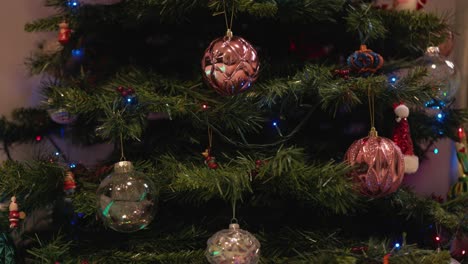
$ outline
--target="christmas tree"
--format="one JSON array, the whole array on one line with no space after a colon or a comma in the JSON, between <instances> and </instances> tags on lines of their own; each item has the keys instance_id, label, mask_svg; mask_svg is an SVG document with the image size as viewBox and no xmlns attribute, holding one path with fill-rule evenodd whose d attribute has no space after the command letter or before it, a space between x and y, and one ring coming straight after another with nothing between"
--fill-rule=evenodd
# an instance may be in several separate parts
<instances>
[{"instance_id":1,"label":"christmas tree","mask_svg":"<svg viewBox=\"0 0 468 264\"><path fill-rule=\"evenodd\" d=\"M41 86L44 101L39 107L16 109L11 118L1 118L0 134L6 154L13 143L48 141L55 149L45 150L34 160L21 162L10 159L0 166L0 263L6 263L416 263L446 263L465 259L467 222L466 173L468 169L465 147L464 123L468 120L468 112L456 107L457 75L446 55L451 30L444 17L398 5L382 7L373 1L321 0L279 0L275 1L227 0L194 1L184 0L45 0L46 5L55 8L56 14L25 24L27 32L57 31L57 39L43 43L26 61L31 73L48 76ZM402 183L403 178L416 171L420 160L425 159L432 143L444 137L456 140L460 169L460 180L447 197L423 197ZM75 145L87 147L107 141L114 145L112 154L89 168L65 155L53 137L61 137Z\"/></svg>"}]
</instances>

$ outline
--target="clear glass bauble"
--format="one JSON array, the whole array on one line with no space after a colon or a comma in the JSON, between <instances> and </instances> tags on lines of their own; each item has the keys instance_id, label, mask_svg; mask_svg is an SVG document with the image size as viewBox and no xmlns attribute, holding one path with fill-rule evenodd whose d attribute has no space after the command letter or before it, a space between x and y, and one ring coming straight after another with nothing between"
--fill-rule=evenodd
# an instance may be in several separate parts
<instances>
[{"instance_id":1,"label":"clear glass bauble","mask_svg":"<svg viewBox=\"0 0 468 264\"><path fill-rule=\"evenodd\" d=\"M225 229L217 232L207 241L207 248L205 254L209 262L213 264L254 264L258 263L260 256L260 242L252 234L245 230L240 229L239 224L230 224L229 229Z\"/></svg>"},{"instance_id":2,"label":"clear glass bauble","mask_svg":"<svg viewBox=\"0 0 468 264\"><path fill-rule=\"evenodd\" d=\"M451 101L456 95L460 85L460 75L458 70L454 63L444 56L439 53L439 47L429 47L425 55L417 60L418 64L426 68L428 72L425 81L429 83L434 85L433 90L432 96L436 99L446 102Z\"/></svg>"},{"instance_id":3,"label":"clear glass bauble","mask_svg":"<svg viewBox=\"0 0 468 264\"><path fill-rule=\"evenodd\" d=\"M116 231L127 233L134 232L143 229L149 225L153 219L156 209L156 199L157 195L156 190L153 184L144 174L134 170L131 162L127 161L123 161L114 164L114 171L105 178L101 183L97 191L98 215L102 220L106 226Z\"/></svg>"}]
</instances>

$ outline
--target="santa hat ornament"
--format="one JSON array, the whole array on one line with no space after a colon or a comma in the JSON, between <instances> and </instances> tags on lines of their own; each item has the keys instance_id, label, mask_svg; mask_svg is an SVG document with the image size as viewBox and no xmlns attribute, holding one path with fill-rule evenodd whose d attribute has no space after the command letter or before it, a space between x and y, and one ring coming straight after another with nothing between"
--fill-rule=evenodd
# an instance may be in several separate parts
<instances>
[{"instance_id":1,"label":"santa hat ornament","mask_svg":"<svg viewBox=\"0 0 468 264\"><path fill-rule=\"evenodd\" d=\"M419 161L418 157L414 154L413 143L411 137L410 131L409 124L407 119L409 115L409 108L402 103L394 105L394 111L397 117L396 120L396 124L393 133L393 140L400 148L404 156L405 172L409 174L414 173L418 170L419 165Z\"/></svg>"}]
</instances>

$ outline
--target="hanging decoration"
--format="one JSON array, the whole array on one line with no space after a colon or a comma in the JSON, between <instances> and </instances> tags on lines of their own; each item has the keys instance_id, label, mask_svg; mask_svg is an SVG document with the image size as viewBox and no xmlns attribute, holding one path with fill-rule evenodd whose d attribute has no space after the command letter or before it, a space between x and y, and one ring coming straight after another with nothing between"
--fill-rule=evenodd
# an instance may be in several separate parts
<instances>
[{"instance_id":1,"label":"hanging decoration","mask_svg":"<svg viewBox=\"0 0 468 264\"><path fill-rule=\"evenodd\" d=\"M145 228L152 222L156 209L157 191L152 181L144 174L135 170L132 163L125 159L122 134L120 137L121 161L114 164L113 172L108 175L100 184L97 191L98 216L104 221L104 225L116 231L126 233L136 232Z\"/></svg>"},{"instance_id":2,"label":"hanging decoration","mask_svg":"<svg viewBox=\"0 0 468 264\"><path fill-rule=\"evenodd\" d=\"M63 45L67 44L69 42L71 35L72 31L69 27L69 25L66 21L62 21L58 26L59 26L59 30L58 41Z\"/></svg>"},{"instance_id":3,"label":"hanging decoration","mask_svg":"<svg viewBox=\"0 0 468 264\"><path fill-rule=\"evenodd\" d=\"M69 197L73 195L75 193L76 185L74 173L71 171L67 171L64 178L63 189L66 196Z\"/></svg>"},{"instance_id":4,"label":"hanging decoration","mask_svg":"<svg viewBox=\"0 0 468 264\"><path fill-rule=\"evenodd\" d=\"M394 105L394 111L397 117L396 120L396 124L393 133L393 140L400 149L404 156L405 173L414 173L418 170L419 164L419 158L414 154L413 143L411 136L409 124L407 119L409 115L409 108L405 104L402 103Z\"/></svg>"},{"instance_id":5,"label":"hanging decoration","mask_svg":"<svg viewBox=\"0 0 468 264\"><path fill-rule=\"evenodd\" d=\"M219 94L225 96L235 95L249 90L258 78L260 65L256 50L249 42L242 38L234 35L231 30L233 21L234 11L234 4L231 13L231 21L229 26L228 22L226 5L224 1L224 12L227 30L226 36L214 40L207 48L202 59L201 65L203 72L203 77L207 84L215 90Z\"/></svg>"},{"instance_id":6,"label":"hanging decoration","mask_svg":"<svg viewBox=\"0 0 468 264\"><path fill-rule=\"evenodd\" d=\"M240 229L239 225L234 223L229 225L229 229L224 229L219 231L209 238L205 255L210 263L215 264L255 264L259 262L260 254L260 243L255 236L246 230Z\"/></svg>"},{"instance_id":7,"label":"hanging decoration","mask_svg":"<svg viewBox=\"0 0 468 264\"><path fill-rule=\"evenodd\" d=\"M209 126L208 131L208 139L209 145L206 149L202 154L202 155L205 159L205 164L211 169L217 169L218 167L218 163L217 165L216 158L211 154L212 144L213 135L213 131Z\"/></svg>"},{"instance_id":8,"label":"hanging decoration","mask_svg":"<svg viewBox=\"0 0 468 264\"><path fill-rule=\"evenodd\" d=\"M103 221L106 226L116 231L120 232L129 233L138 231L147 227L153 219L156 208L156 190L152 182L143 174L134 170L133 165L130 161L122 161L114 164L114 171L105 178L101 183L97 191L98 207L98 215Z\"/></svg>"},{"instance_id":9,"label":"hanging decoration","mask_svg":"<svg viewBox=\"0 0 468 264\"><path fill-rule=\"evenodd\" d=\"M369 49L368 49L366 45L362 44L359 50L356 51L347 58L347 63L350 68L355 72L364 76L367 76L374 73L378 70L383 66L384 60L380 54L376 53Z\"/></svg>"},{"instance_id":10,"label":"hanging decoration","mask_svg":"<svg viewBox=\"0 0 468 264\"><path fill-rule=\"evenodd\" d=\"M358 185L360 193L366 196L373 197L380 197L388 195L396 191L401 184L404 176L404 157L399 147L391 140L383 137L379 137L374 125L375 111L374 94L369 86L368 92L369 98L369 106L371 125L371 130L368 137L357 140L350 146L345 155L345 159L348 164L354 167L350 175Z\"/></svg>"},{"instance_id":11,"label":"hanging decoration","mask_svg":"<svg viewBox=\"0 0 468 264\"><path fill-rule=\"evenodd\" d=\"M18 227L19 225L19 220L25 218L25 213L19 211L19 205L18 207L16 196L12 196L11 199L11 201L9 207L9 218L10 228L13 229Z\"/></svg>"},{"instance_id":12,"label":"hanging decoration","mask_svg":"<svg viewBox=\"0 0 468 264\"><path fill-rule=\"evenodd\" d=\"M67 125L71 124L76 121L77 117L76 115L73 115L68 112L69 111L64 108L60 108L56 109L49 109L48 112L50 116L51 120L52 120L56 123L63 125Z\"/></svg>"},{"instance_id":13,"label":"hanging decoration","mask_svg":"<svg viewBox=\"0 0 468 264\"><path fill-rule=\"evenodd\" d=\"M453 62L444 57L440 55L440 51L438 47L429 47L424 55L420 58L416 60L416 63L423 67L427 68L427 74L424 80L427 83L433 85L432 95L435 99L440 100L445 102L449 102L453 99L457 92L460 85L460 75L458 71Z\"/></svg>"}]
</instances>

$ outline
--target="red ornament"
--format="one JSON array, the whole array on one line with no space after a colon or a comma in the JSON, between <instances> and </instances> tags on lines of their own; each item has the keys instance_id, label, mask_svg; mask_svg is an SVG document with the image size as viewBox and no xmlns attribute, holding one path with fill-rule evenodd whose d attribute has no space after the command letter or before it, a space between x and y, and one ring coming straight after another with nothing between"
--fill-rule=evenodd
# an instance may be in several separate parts
<instances>
[{"instance_id":1,"label":"red ornament","mask_svg":"<svg viewBox=\"0 0 468 264\"><path fill-rule=\"evenodd\" d=\"M63 45L67 44L69 41L72 31L69 27L69 25L67 22L63 21L59 24L59 30L58 41Z\"/></svg>"},{"instance_id":2,"label":"red ornament","mask_svg":"<svg viewBox=\"0 0 468 264\"><path fill-rule=\"evenodd\" d=\"M394 111L397 117L396 120L396 124L393 133L393 140L400 149L404 156L405 164L405 173L415 173L418 169L419 165L419 161L418 157L414 153L413 146L413 142L411 137L409 124L407 119L409 115L409 108L402 103L394 105Z\"/></svg>"},{"instance_id":3,"label":"red ornament","mask_svg":"<svg viewBox=\"0 0 468 264\"><path fill-rule=\"evenodd\" d=\"M74 194L76 188L76 184L75 180L74 173L70 171L68 171L65 176L63 187L63 189L66 195L70 195Z\"/></svg>"},{"instance_id":4,"label":"red ornament","mask_svg":"<svg viewBox=\"0 0 468 264\"><path fill-rule=\"evenodd\" d=\"M205 164L211 169L217 169L219 167L216 161L215 157L211 156L211 151L208 147L202 154L205 158Z\"/></svg>"},{"instance_id":5,"label":"red ornament","mask_svg":"<svg viewBox=\"0 0 468 264\"><path fill-rule=\"evenodd\" d=\"M351 171L350 175L359 185L359 191L364 195L372 197L380 197L385 196L394 192L398 189L402 182L404 174L404 159L400 149L392 140L378 136L376 131L373 128L367 137L357 140L350 146L345 155L346 162L353 166L357 166Z\"/></svg>"},{"instance_id":6,"label":"red ornament","mask_svg":"<svg viewBox=\"0 0 468 264\"><path fill-rule=\"evenodd\" d=\"M127 88L125 88L121 86L120 85L117 89L116 87L116 91L121 94L122 97L126 97L126 96L135 94L135 90L134 89L129 87Z\"/></svg>"},{"instance_id":7,"label":"red ornament","mask_svg":"<svg viewBox=\"0 0 468 264\"><path fill-rule=\"evenodd\" d=\"M221 95L226 96L238 94L249 90L258 77L260 64L256 51L249 42L240 37L232 36L232 32L228 31L228 35L217 39L212 42L206 50L201 63L204 79L215 91Z\"/></svg>"},{"instance_id":8,"label":"red ornament","mask_svg":"<svg viewBox=\"0 0 468 264\"><path fill-rule=\"evenodd\" d=\"M9 216L10 228L17 228L19 224L20 213L19 210L18 205L16 201L16 197L14 195L11 199L11 201L9 207Z\"/></svg>"},{"instance_id":9,"label":"red ornament","mask_svg":"<svg viewBox=\"0 0 468 264\"><path fill-rule=\"evenodd\" d=\"M338 76L346 80L348 80L349 79L350 71L349 69L336 69L338 70L334 70L333 72L335 76Z\"/></svg>"}]
</instances>

